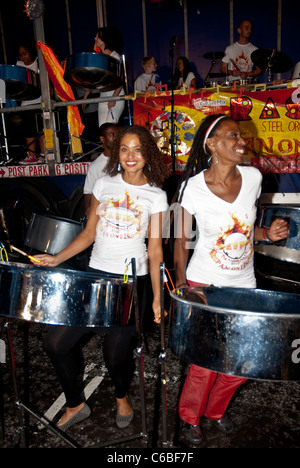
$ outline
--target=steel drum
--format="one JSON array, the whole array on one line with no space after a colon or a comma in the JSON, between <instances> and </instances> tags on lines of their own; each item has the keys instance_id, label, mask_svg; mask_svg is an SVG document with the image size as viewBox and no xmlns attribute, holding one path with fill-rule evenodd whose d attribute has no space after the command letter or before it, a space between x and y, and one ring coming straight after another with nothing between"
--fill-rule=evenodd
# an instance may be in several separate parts
<instances>
[{"instance_id":1,"label":"steel drum","mask_svg":"<svg viewBox=\"0 0 300 468\"><path fill-rule=\"evenodd\" d=\"M122 82L120 78L121 70L121 64L115 59L107 55L91 52L84 53L76 54L67 59L66 70L64 76L65 81L71 85L85 90L98 89L101 91L108 91L113 90L121 86Z\"/></svg>"},{"instance_id":2,"label":"steel drum","mask_svg":"<svg viewBox=\"0 0 300 468\"><path fill-rule=\"evenodd\" d=\"M270 205L265 205L260 208L260 212L258 216L258 226L269 226L274 218L281 218L289 221L290 233L289 238L272 244L264 242L261 242L255 246L255 251L259 253L270 257L289 262L300 263L300 206Z\"/></svg>"},{"instance_id":3,"label":"steel drum","mask_svg":"<svg viewBox=\"0 0 300 468\"><path fill-rule=\"evenodd\" d=\"M72 242L84 228L83 223L78 222L73 220L49 215L41 215L33 213L28 226L25 237L24 244L29 247L49 254L55 255Z\"/></svg>"},{"instance_id":4,"label":"steel drum","mask_svg":"<svg viewBox=\"0 0 300 468\"><path fill-rule=\"evenodd\" d=\"M256 289L201 287L175 289L171 294L171 309L169 336L169 347L176 356L196 365L221 373L247 378L267 380L300 380L300 295Z\"/></svg>"},{"instance_id":5,"label":"steel drum","mask_svg":"<svg viewBox=\"0 0 300 468\"><path fill-rule=\"evenodd\" d=\"M0 65L0 79L4 80L6 84L6 98L16 100L30 100L37 99L41 95L41 91L39 87L39 75L28 69L24 67L12 65Z\"/></svg>"},{"instance_id":6,"label":"steel drum","mask_svg":"<svg viewBox=\"0 0 300 468\"><path fill-rule=\"evenodd\" d=\"M46 268L17 263L0 262L0 315L10 318L20 319L32 322L55 325L94 327L106 327L125 326L134 322L134 313L131 312L133 284L131 280L126 283L117 278L109 279L94 273L56 268Z\"/></svg>"}]
</instances>

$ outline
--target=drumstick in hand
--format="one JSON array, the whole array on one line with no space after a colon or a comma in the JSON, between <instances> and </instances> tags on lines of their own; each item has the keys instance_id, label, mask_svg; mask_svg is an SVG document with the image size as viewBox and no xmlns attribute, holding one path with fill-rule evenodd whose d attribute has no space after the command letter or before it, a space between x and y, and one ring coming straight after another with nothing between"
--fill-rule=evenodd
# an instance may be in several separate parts
<instances>
[{"instance_id":1,"label":"drumstick in hand","mask_svg":"<svg viewBox=\"0 0 300 468\"><path fill-rule=\"evenodd\" d=\"M233 59L230 59L231 62L237 71L241 72L241 71L237 65L234 61Z\"/></svg>"},{"instance_id":2,"label":"drumstick in hand","mask_svg":"<svg viewBox=\"0 0 300 468\"><path fill-rule=\"evenodd\" d=\"M19 253L27 257L31 260L33 260L35 262L40 263L40 260L39 260L23 251L17 248L12 245L10 245L10 249L13 250L14 250Z\"/></svg>"}]
</instances>

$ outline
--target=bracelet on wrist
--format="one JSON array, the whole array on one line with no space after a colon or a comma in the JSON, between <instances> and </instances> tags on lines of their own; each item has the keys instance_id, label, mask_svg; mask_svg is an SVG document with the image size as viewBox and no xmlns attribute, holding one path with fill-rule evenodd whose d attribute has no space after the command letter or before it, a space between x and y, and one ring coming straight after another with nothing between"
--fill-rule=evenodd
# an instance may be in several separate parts
<instances>
[{"instance_id":1,"label":"bracelet on wrist","mask_svg":"<svg viewBox=\"0 0 300 468\"><path fill-rule=\"evenodd\" d=\"M267 242L272 242L271 238L270 238L268 233L269 229L270 228L264 228L263 231L263 240Z\"/></svg>"}]
</instances>

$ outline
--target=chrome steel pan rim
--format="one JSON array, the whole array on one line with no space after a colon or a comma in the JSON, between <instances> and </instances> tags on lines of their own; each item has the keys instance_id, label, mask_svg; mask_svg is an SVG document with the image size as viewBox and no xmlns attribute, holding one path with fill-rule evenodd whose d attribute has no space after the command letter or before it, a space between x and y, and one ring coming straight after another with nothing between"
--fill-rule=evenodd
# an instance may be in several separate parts
<instances>
[{"instance_id":1,"label":"chrome steel pan rim","mask_svg":"<svg viewBox=\"0 0 300 468\"><path fill-rule=\"evenodd\" d=\"M271 297L271 295L282 295L298 297L300 302L300 295L293 293L284 293L253 288L241 288L219 287L215 286L199 287L196 286L192 287L188 286L183 288L177 288L169 293L172 299L194 306L199 307L200 304L203 309L216 313L214 312L225 314L229 312L233 314L237 314L248 315L248 314L269 317L273 315L277 317L283 317L300 318L300 309L298 313L294 313L282 314L279 312L274 313L270 312L266 312L247 310L241 310L229 307L224 307L208 305L204 303L199 304L199 302L184 298L185 297L180 296L180 293L185 290L191 290L200 291L198 290L209 291L220 290L232 291L232 293L237 293L241 291L244 291L256 293L269 293Z\"/></svg>"}]
</instances>

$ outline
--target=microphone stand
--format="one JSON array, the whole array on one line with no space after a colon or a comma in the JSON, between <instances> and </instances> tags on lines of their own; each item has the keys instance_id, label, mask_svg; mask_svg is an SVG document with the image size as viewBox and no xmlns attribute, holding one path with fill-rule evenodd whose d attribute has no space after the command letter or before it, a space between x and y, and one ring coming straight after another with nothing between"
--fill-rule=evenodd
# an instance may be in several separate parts
<instances>
[{"instance_id":1,"label":"microphone stand","mask_svg":"<svg viewBox=\"0 0 300 468\"><path fill-rule=\"evenodd\" d=\"M169 44L169 51L171 66L171 120L171 155L173 167L173 174L175 177L175 164L176 160L174 144L175 143L174 124L174 79L173 75L174 59L174 47L176 43L176 37L172 37Z\"/></svg>"}]
</instances>

